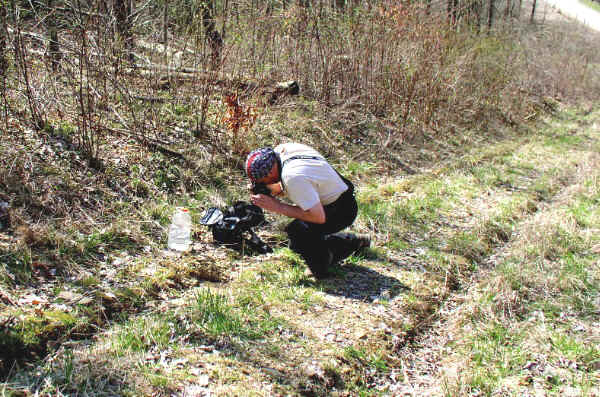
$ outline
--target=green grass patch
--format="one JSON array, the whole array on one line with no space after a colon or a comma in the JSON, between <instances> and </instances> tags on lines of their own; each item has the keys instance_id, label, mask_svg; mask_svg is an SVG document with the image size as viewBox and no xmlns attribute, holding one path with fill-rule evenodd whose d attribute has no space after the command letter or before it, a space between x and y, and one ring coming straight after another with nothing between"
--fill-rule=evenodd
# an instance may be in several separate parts
<instances>
[{"instance_id":1,"label":"green grass patch","mask_svg":"<svg viewBox=\"0 0 600 397\"><path fill-rule=\"evenodd\" d=\"M502 179L500 170L495 166L486 164L471 168L470 172L479 184L485 186L495 186L501 183Z\"/></svg>"},{"instance_id":2,"label":"green grass patch","mask_svg":"<svg viewBox=\"0 0 600 397\"><path fill-rule=\"evenodd\" d=\"M31 250L26 247L21 247L13 251L6 251L0 250L0 255L1 259L0 266L0 281L5 284L22 283L26 283L31 279L32 273L32 261Z\"/></svg>"},{"instance_id":3,"label":"green grass patch","mask_svg":"<svg viewBox=\"0 0 600 397\"><path fill-rule=\"evenodd\" d=\"M394 219L398 219L413 225L417 225L419 224L425 226L427 222L435 219L437 212L442 206L443 201L442 197L438 194L431 192L424 197L412 198L403 201L402 204L394 206Z\"/></svg>"},{"instance_id":4,"label":"green grass patch","mask_svg":"<svg viewBox=\"0 0 600 397\"><path fill-rule=\"evenodd\" d=\"M258 339L262 338L283 324L282 320L274 317L260 308L253 306L251 301L240 299L238 303L247 303L239 309L236 309L230 302L226 296L217 292L213 292L209 289L202 289L196 293L190 314L190 319L198 325L203 332L212 337L224 336L233 337L239 337L243 339Z\"/></svg>"},{"instance_id":5,"label":"green grass patch","mask_svg":"<svg viewBox=\"0 0 600 397\"><path fill-rule=\"evenodd\" d=\"M341 169L343 169L343 174L355 177L363 177L372 174L376 168L376 164L369 162L362 162L350 161L343 165Z\"/></svg>"},{"instance_id":6,"label":"green grass patch","mask_svg":"<svg viewBox=\"0 0 600 397\"><path fill-rule=\"evenodd\" d=\"M266 304L271 305L284 305L294 301L307 309L323 300L315 293L314 281L305 272L306 267L299 255L286 248L277 251L280 255L281 260L263 263L258 271L249 271L244 273L241 278L244 288L237 298L238 305L260 307Z\"/></svg>"},{"instance_id":7,"label":"green grass patch","mask_svg":"<svg viewBox=\"0 0 600 397\"><path fill-rule=\"evenodd\" d=\"M561 201L519 227L519 233L507 248L505 259L489 272L476 290L477 301L464 304L471 309L463 320L473 322L462 338L468 337L468 342L461 346L459 356L470 358L461 379L468 379L467 392L490 396L502 390L510 394L521 394L536 384L542 384L546 391L560 396L568 389L579 395L589 395L593 389L594 379L600 358L598 348L592 341L594 337L591 331L597 320L597 301L600 291L600 270L598 266L597 237L589 231L599 227L596 184L590 184L588 178L575 186L570 197L561 197ZM513 227L520 211L528 211L530 201L521 195L520 199L511 201L492 218L481 225L489 243L493 243L493 235L503 240ZM562 173L553 168L547 168L532 188L540 199L553 197L561 184ZM464 253L478 241L473 234L459 234L450 247L455 251ZM563 145L571 144L573 140L566 140ZM541 367L536 366L541 362L546 364Z\"/></svg>"},{"instance_id":8,"label":"green grass patch","mask_svg":"<svg viewBox=\"0 0 600 397\"><path fill-rule=\"evenodd\" d=\"M462 256L475 263L479 263L491 252L491 248L488 242L481 239L481 236L475 232L458 232L449 238L447 244L449 253Z\"/></svg>"},{"instance_id":9,"label":"green grass patch","mask_svg":"<svg viewBox=\"0 0 600 397\"><path fill-rule=\"evenodd\" d=\"M122 356L129 352L145 352L154 349L163 349L170 345L174 336L177 334L177 328L174 322L167 317L163 316L151 316L147 317L138 317L118 326L111 338L111 351L118 356Z\"/></svg>"},{"instance_id":10,"label":"green grass patch","mask_svg":"<svg viewBox=\"0 0 600 397\"><path fill-rule=\"evenodd\" d=\"M600 362L600 350L597 345L585 343L571 335L565 329L561 332L553 333L550 338L550 344L560 356L573 361L581 365L589 370L593 369L596 363Z\"/></svg>"},{"instance_id":11,"label":"green grass patch","mask_svg":"<svg viewBox=\"0 0 600 397\"><path fill-rule=\"evenodd\" d=\"M457 287L477 268L473 261L462 256L441 251L434 249L429 249L425 258L429 270L430 270L435 274L449 282L451 287Z\"/></svg>"},{"instance_id":12,"label":"green grass patch","mask_svg":"<svg viewBox=\"0 0 600 397\"><path fill-rule=\"evenodd\" d=\"M395 212L392 204L375 197L367 197L363 194L359 194L358 205L359 203L359 217L372 228L375 232L380 231L393 229L399 222L394 218Z\"/></svg>"},{"instance_id":13,"label":"green grass patch","mask_svg":"<svg viewBox=\"0 0 600 397\"><path fill-rule=\"evenodd\" d=\"M382 353L382 351L378 351L370 353L363 347L358 348L353 346L345 347L342 353L342 357L347 361L353 362L357 362L375 371L380 372L386 372L389 370L389 366Z\"/></svg>"},{"instance_id":14,"label":"green grass patch","mask_svg":"<svg viewBox=\"0 0 600 397\"><path fill-rule=\"evenodd\" d=\"M171 206L165 203L153 203L146 207L145 213L147 214L148 218L159 223L161 226L165 226L169 225L171 216L173 210Z\"/></svg>"},{"instance_id":15,"label":"green grass patch","mask_svg":"<svg viewBox=\"0 0 600 397\"><path fill-rule=\"evenodd\" d=\"M600 224L600 196L595 196L581 195L569 207L569 211L575 219L579 226L583 228L589 228Z\"/></svg>"},{"instance_id":16,"label":"green grass patch","mask_svg":"<svg viewBox=\"0 0 600 397\"><path fill-rule=\"evenodd\" d=\"M84 253L97 253L103 250L119 250L135 248L136 246L132 240L131 236L121 230L111 229L109 230L105 230L94 232L86 236L82 237L81 241L83 246L82 248Z\"/></svg>"},{"instance_id":17,"label":"green grass patch","mask_svg":"<svg viewBox=\"0 0 600 397\"><path fill-rule=\"evenodd\" d=\"M66 338L73 329L86 325L88 321L73 314L57 310L40 310L35 313L31 313L18 311L9 315L14 318L12 325L3 327L0 331L0 350L3 354L3 363L0 363L0 373L11 368L5 366L21 360L36 358L41 358L41 354L47 353L48 347L48 341Z\"/></svg>"},{"instance_id":18,"label":"green grass patch","mask_svg":"<svg viewBox=\"0 0 600 397\"><path fill-rule=\"evenodd\" d=\"M557 278L558 283L557 287L564 296L561 303L572 308L578 313L584 316L593 314L597 309L597 299L600 294L600 274L598 266L598 257L590 258L586 258L575 255L569 254L561 260L561 267Z\"/></svg>"},{"instance_id":19,"label":"green grass patch","mask_svg":"<svg viewBox=\"0 0 600 397\"><path fill-rule=\"evenodd\" d=\"M471 349L470 358L473 365L472 371L473 375L470 381L470 385L473 390L479 391L485 395L491 395L496 388L500 380L518 374L527 360L527 354L522 348L521 344L522 338L522 330L517 332L509 329L503 324L491 322L492 323L480 325L486 328L476 334L470 344Z\"/></svg>"},{"instance_id":20,"label":"green grass patch","mask_svg":"<svg viewBox=\"0 0 600 397\"><path fill-rule=\"evenodd\" d=\"M582 236L567 229L560 225L554 224L548 226L540 237L538 244L533 244L528 246L528 256L533 258L537 257L552 260L557 260L566 255L575 254L582 252L586 249L587 244Z\"/></svg>"},{"instance_id":21,"label":"green grass patch","mask_svg":"<svg viewBox=\"0 0 600 397\"><path fill-rule=\"evenodd\" d=\"M455 196L455 190L448 182L427 178L418 178L409 182L379 186L375 186L361 193L358 198L359 208L359 216L362 222L366 224L376 233L388 232L392 240L400 240L408 231L421 232L429 230L431 223L436 220L442 211L449 208L451 202Z\"/></svg>"},{"instance_id":22,"label":"green grass patch","mask_svg":"<svg viewBox=\"0 0 600 397\"><path fill-rule=\"evenodd\" d=\"M202 289L196 294L193 309L193 318L210 336L229 335L237 336L242 335L246 335L250 332L245 326L240 316L234 312L233 308L226 296L218 293L214 293L209 289Z\"/></svg>"}]
</instances>

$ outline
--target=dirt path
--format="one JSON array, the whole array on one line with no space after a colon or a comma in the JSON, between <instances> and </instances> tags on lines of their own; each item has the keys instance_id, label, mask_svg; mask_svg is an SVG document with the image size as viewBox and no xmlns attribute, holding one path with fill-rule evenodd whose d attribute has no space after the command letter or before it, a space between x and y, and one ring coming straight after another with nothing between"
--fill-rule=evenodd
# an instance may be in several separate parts
<instances>
[{"instance_id":1,"label":"dirt path","mask_svg":"<svg viewBox=\"0 0 600 397\"><path fill-rule=\"evenodd\" d=\"M545 3L555 8L565 15L578 21L590 28L597 31L600 31L600 13L588 7L576 0L544 0Z\"/></svg>"},{"instance_id":2,"label":"dirt path","mask_svg":"<svg viewBox=\"0 0 600 397\"><path fill-rule=\"evenodd\" d=\"M506 243L498 246L484 261L485 265L471 276L471 283L453 292L436 313L434 323L415 338L414 343L401 349L397 354L403 358L403 381L394 385L395 395L414 396L473 395L473 389L477 390L474 395L489 395L473 385L471 362L466 362L464 355L456 353L463 342L461 338L472 336L471 327L478 327L472 315L486 310L480 299L483 290L490 295L489 284L497 283L498 276L494 268L501 263L502 259L510 256L510 250L512 246L523 244L522 230L540 219L551 218L552 211L564 206L567 198L578 184L584 183L597 166L598 154L595 150L598 146L597 139L600 125L597 114L596 119L582 136L595 137L596 143L577 153L570 150L565 152L565 158L573 155L578 156L583 160L573 174L567 177L570 181L555 194L537 204L537 210L523 218L515 228L512 236ZM533 376L529 369L537 366L528 362L523 368L518 370L528 380L518 385L510 384L508 376L499 387L493 390L493 395L546 395L551 394L575 396L600 396L600 389L596 386L581 387L564 384L551 389ZM597 316L591 316L587 325L584 320L578 319L579 329L584 330L598 325ZM542 357L547 353L549 341L539 341L543 348L535 353L535 357ZM549 369L542 367L536 375L544 377L557 369L545 362ZM578 134L587 128L576 121L571 126L571 134ZM592 378L598 379L599 374L597 369L591 371ZM541 312L535 312L526 322L534 322L533 318ZM543 326L554 327L554 323L546 326L543 314L541 314ZM497 296L498 301L508 298ZM589 165L580 166L589 160ZM566 306L561 310L568 311ZM479 353L474 352L466 355L471 355ZM571 312L570 316L578 316ZM489 372L494 369L490 365ZM587 167L589 172L582 170ZM594 341L599 337L595 334Z\"/></svg>"}]
</instances>

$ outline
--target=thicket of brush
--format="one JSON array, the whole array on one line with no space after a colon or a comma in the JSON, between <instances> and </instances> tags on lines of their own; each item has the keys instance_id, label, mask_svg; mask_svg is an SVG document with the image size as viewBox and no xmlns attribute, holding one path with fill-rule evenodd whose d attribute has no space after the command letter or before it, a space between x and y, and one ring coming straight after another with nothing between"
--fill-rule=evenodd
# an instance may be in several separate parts
<instances>
[{"instance_id":1,"label":"thicket of brush","mask_svg":"<svg viewBox=\"0 0 600 397\"><path fill-rule=\"evenodd\" d=\"M593 48L594 34L566 26L550 26L542 15L531 23L531 6L510 1L429 3L413 2L299 2L157 1L52 1L3 1L0 10L0 111L3 115L0 127L7 141L0 153L0 201L10 204L14 230L24 225L28 242L37 241L30 230L41 218L71 226L74 219L92 223L97 215L107 222L119 216L111 204L118 200L139 204L145 200L168 201L174 192L205 192L215 187L227 199L240 194L236 187L240 173L231 173L251 148L285 139L298 139L314 145L336 163L343 149L352 158L373 162L389 157L393 162L376 165L384 169L402 164L408 144L433 141L459 145L465 136L495 135L499 124L520 125L555 107L558 100L597 100L600 89L600 56ZM285 98L295 91L276 87L282 81L297 81L302 99ZM48 153L37 141L58 143L70 154ZM306 125L287 119L296 112Z\"/></svg>"},{"instance_id":2,"label":"thicket of brush","mask_svg":"<svg viewBox=\"0 0 600 397\"><path fill-rule=\"evenodd\" d=\"M552 107L552 98L591 97L597 94L598 55L592 50L590 33L553 34L535 24L518 22L521 18L529 22L531 9L518 2L395 2L287 2L265 1L240 2L216 1L66 1L52 0L43 2L3 1L1 38L3 130L16 133L11 119L18 118L34 127L69 137L94 165L101 167L103 146L114 136L126 134L151 147L199 140L242 155L248 149L245 135L255 127L256 110L269 105L276 97L265 95L265 88L285 79L299 82L301 94L329 108L355 109L359 113L385 121L385 131L374 132L392 150L404 141L436 134L447 134L460 128L475 128L497 119L515 123L530 119L546 107Z\"/></svg>"}]
</instances>

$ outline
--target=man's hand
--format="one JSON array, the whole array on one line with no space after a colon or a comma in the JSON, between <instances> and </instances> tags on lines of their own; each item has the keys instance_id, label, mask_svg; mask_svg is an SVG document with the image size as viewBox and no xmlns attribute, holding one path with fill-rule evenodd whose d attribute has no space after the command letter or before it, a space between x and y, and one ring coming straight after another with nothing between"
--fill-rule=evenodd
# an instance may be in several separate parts
<instances>
[{"instance_id":1,"label":"man's hand","mask_svg":"<svg viewBox=\"0 0 600 397\"><path fill-rule=\"evenodd\" d=\"M256 205L268 211L272 212L281 213L278 211L280 204L281 204L279 200L271 196L266 195L262 194L255 195L251 195L251 202Z\"/></svg>"}]
</instances>

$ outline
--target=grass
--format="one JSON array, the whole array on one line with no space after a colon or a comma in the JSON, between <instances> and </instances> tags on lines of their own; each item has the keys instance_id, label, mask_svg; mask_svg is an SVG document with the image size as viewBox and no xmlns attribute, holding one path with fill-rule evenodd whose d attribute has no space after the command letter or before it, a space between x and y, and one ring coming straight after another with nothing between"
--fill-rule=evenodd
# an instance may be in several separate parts
<instances>
[{"instance_id":1,"label":"grass","mask_svg":"<svg viewBox=\"0 0 600 397\"><path fill-rule=\"evenodd\" d=\"M201 326L201 328L211 336L219 336L224 335L233 336L250 335L250 330L245 328L240 317L233 312L233 307L229 304L226 296L213 293L209 290L200 290L195 297L196 301L193 310L192 318Z\"/></svg>"},{"instance_id":2,"label":"grass","mask_svg":"<svg viewBox=\"0 0 600 397\"><path fill-rule=\"evenodd\" d=\"M479 390L488 396L497 386L499 380L507 378L519 373L522 367L526 362L526 357L521 348L522 338L521 331L509 330L503 324L497 323L491 323L486 325L485 329L478 333L475 339L471 342L472 350L470 355L474 365L479 371L475 373L471 382L472 389Z\"/></svg>"},{"instance_id":3,"label":"grass","mask_svg":"<svg viewBox=\"0 0 600 397\"><path fill-rule=\"evenodd\" d=\"M5 374L13 368L6 368L6 363L22 360L40 359L50 350L50 346L56 340L65 340L72 337L74 333L78 331L83 332L87 329L88 321L81 313L69 313L57 310L46 310L38 309L34 312L24 311L15 311L11 313L3 313L4 320L8 314L9 324L12 318L12 324L9 328L4 325L0 331L0 347L3 353L2 361L0 361L0 373Z\"/></svg>"},{"instance_id":4,"label":"grass","mask_svg":"<svg viewBox=\"0 0 600 397\"><path fill-rule=\"evenodd\" d=\"M527 394L539 385L549 393L564 394L566 385L591 396L597 394L598 351L595 347L598 291L598 230L597 152L596 110L554 114L560 120L547 127L538 119L544 106L558 112L556 99L597 97L597 56L591 35L582 38L537 25L518 30L520 37L498 32L472 36L466 28L446 30L446 23L419 24L420 15L405 7L374 7L349 13L313 8L250 7L241 2L234 13L216 17L227 33L224 68L215 73L224 79L204 98L202 81L172 78L168 88L155 87L159 76L133 73L108 80L120 94L102 95L102 66L87 74L99 107L90 109L102 137L103 172L89 168L76 144L82 122L72 97L49 95L44 109L53 125L38 133L16 120L27 120L27 110L8 109L10 129L0 150L0 201L10 203L12 227L0 231L0 339L17 360L1 361L1 394L175 395L209 392L216 395L401 395L402 385L421 386L433 369L417 367L437 353L423 337L452 335L448 350L439 353L441 366L458 361L463 383L448 381L448 395ZM188 206L195 222L203 209L246 197L242 167L246 149L298 139L317 148L357 184L360 215L353 229L372 234L374 248L349 258L330 280L317 281L307 274L302 259L288 249L277 247L273 255L255 257L214 246L205 228L194 229L195 251L175 257L165 253L166 233L174 206ZM229 74L259 82L291 76L301 82L302 96L282 97L267 107L261 85L256 93L226 79ZM259 114L253 128L236 136L223 122L223 93L240 92L240 105ZM168 38L181 50L186 65L200 65L207 56L182 39L195 37L189 33ZM271 216L261 236L274 245L283 245L282 221ZM32 57L34 91L45 93L52 76ZM152 37L147 20L157 20L150 6L136 14L138 40ZM210 109L204 129L196 131L199 107L205 98ZM24 87L14 86L5 95L17 107ZM48 302L38 305L22 303L31 293L42 294ZM65 291L93 300L83 305L65 298ZM140 94L161 98L162 105L131 99ZM440 384L431 376L432 388L410 392L425 395ZM78 48L70 35L61 35L68 47ZM145 137L122 136L114 128ZM520 128L519 132L502 130L510 125ZM160 147L143 146L156 139Z\"/></svg>"},{"instance_id":5,"label":"grass","mask_svg":"<svg viewBox=\"0 0 600 397\"><path fill-rule=\"evenodd\" d=\"M470 390L488 395L502 387L507 390L524 392L529 385L540 384L547 390L560 394L568 386L585 395L593 390L593 375L589 374L590 364L598 359L598 350L594 347L585 346L574 335L564 335L569 332L566 328L559 332L543 331L538 327L541 325L528 323L515 324L515 329L507 329L504 325L498 324L486 327L485 331L479 331L473 340L469 341L469 358L472 364L467 376ZM548 338L548 345L544 346L530 339L533 334L541 338L540 332L544 332L543 337ZM548 369L542 372L546 377L537 377L534 365L540 365L544 362Z\"/></svg>"},{"instance_id":6,"label":"grass","mask_svg":"<svg viewBox=\"0 0 600 397\"><path fill-rule=\"evenodd\" d=\"M172 340L176 333L175 324L168 318L160 317L144 317L131 320L116 330L111 342L111 349L115 355L120 356L132 352L134 353L145 352L152 350L162 350L172 344Z\"/></svg>"},{"instance_id":7,"label":"grass","mask_svg":"<svg viewBox=\"0 0 600 397\"><path fill-rule=\"evenodd\" d=\"M599 227L597 216L599 207L595 199L598 194L597 172L592 163L586 164L576 184L562 194L557 202L534 216L530 223L519 227L519 236L505 248L507 258L490 271L476 287L472 287L472 294L487 292L491 298L477 301L479 316L473 317L471 331L463 329L460 335L471 337L467 343L459 343L458 357L468 358L467 371L462 375L469 380L468 390L490 395L502 388L510 393L521 393L537 384L552 393L561 394L569 391L581 395L595 395L593 363L598 361L598 350L591 341L590 328L597 319L592 303L598 296L600 277L597 261L598 255L589 251L597 239L587 231ZM507 307L508 301L501 305L502 297L513 296L513 303ZM559 140L562 144L575 145L572 140ZM579 324L580 331L574 331L574 324ZM457 392L452 387L447 386L448 392ZM462 316L457 322L464 321Z\"/></svg>"},{"instance_id":8,"label":"grass","mask_svg":"<svg viewBox=\"0 0 600 397\"><path fill-rule=\"evenodd\" d=\"M222 390L251 390L257 378L286 394L301 390L324 394L338 388L359 395L373 395L372 384L383 383L403 365L396 349L431 323L447 299L470 289L474 274L484 273L474 285L482 294L466 301L476 305L468 316L451 317L473 325L452 347L465 364L463 386L446 386L449 391L490 394L531 377L559 393L563 384L589 392L594 389L591 375L575 369L566 384L562 373L540 375L524 369L541 351L553 367L569 359L584 368L595 368L598 351L589 347L589 332L580 335L569 328L549 334L550 347L539 345L538 336L544 323L530 320L531 313L542 312L546 323L563 324L565 312L583 313L577 320L589 325L598 291L598 275L594 261L599 204L596 179L591 175L593 156L583 157L578 140L560 138L571 129L561 129L538 136L516 136L522 144L488 146L483 155L446 163L427 174L359 188L361 212L356 228L374 233L375 248L350 258L334 279L316 283L307 273L300 257L286 248L279 248L267 259L225 254L215 263L206 234L194 234L203 249L193 254L158 257L174 203L159 200L148 202L137 210L142 221L133 225L127 216L111 227L91 227L86 234L67 230L61 252L73 259L105 257L76 278L76 291L103 298L98 305L75 312L77 321L92 321L111 312L106 329L91 345L59 353L61 358L49 364L54 390L69 390L83 388L88 371L96 371L90 360L112 369L122 393L145 394L152 390L169 390L194 381L186 371L197 362L211 363L202 370ZM203 207L200 199L190 197L177 201L191 208L195 217ZM495 267L489 267L489 256L505 246L511 249ZM302 368L315 357L319 375L307 378ZM158 364L155 352L166 352L165 364L183 359L183 367ZM19 375L33 383L36 376L23 370ZM266 375L257 368L276 368L277 375ZM113 285L106 284L102 274L112 274ZM50 336L40 325L40 336ZM65 288L58 288L53 293L55 297Z\"/></svg>"}]
</instances>

